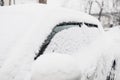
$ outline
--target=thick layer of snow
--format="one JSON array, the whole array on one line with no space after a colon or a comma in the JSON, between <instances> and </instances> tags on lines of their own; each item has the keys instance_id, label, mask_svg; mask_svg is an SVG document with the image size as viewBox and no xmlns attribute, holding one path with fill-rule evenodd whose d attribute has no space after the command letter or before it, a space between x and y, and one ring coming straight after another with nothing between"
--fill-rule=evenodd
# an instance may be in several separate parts
<instances>
[{"instance_id":1,"label":"thick layer of snow","mask_svg":"<svg viewBox=\"0 0 120 80\"><path fill-rule=\"evenodd\" d=\"M118 79L115 80L119 80L119 68L118 68L120 65L119 65L120 49L119 50L120 44L120 36L119 38L120 33L120 29L118 28L114 28L109 31L105 33L99 38L91 45L85 48L81 51L78 51L84 55L80 56L82 55L77 56L79 61L80 66L82 66L87 69L84 70L86 70L85 73L85 77L88 78L86 77L92 78L96 80L106 80L106 79L110 72L113 64L114 59L116 62L116 67L115 74ZM82 65L81 63L84 61L84 62ZM91 65L91 69L90 67ZM83 65L84 63L84 66ZM88 67L85 67L86 66ZM92 69L94 70L91 70Z\"/></svg>"},{"instance_id":2,"label":"thick layer of snow","mask_svg":"<svg viewBox=\"0 0 120 80\"><path fill-rule=\"evenodd\" d=\"M91 80L106 80L109 76L115 80L119 80L119 69L120 63L119 65L120 51L120 39L119 35L120 33L120 29L118 28L114 28L109 31L103 34L95 41L90 45L83 49L79 51L77 51L78 55L74 56L68 55L72 57L70 58L69 59L66 55L65 57L66 54L60 54L59 52L59 56L57 53L53 54L52 53L46 54L38 58L38 62L37 60L33 65L32 79L35 80L40 80L38 79L46 80L50 80L48 79L55 80L56 78L56 77L61 80L67 80L60 77L63 75L67 75L64 73L60 73L60 70L64 70L62 71L61 72L66 72L64 71L69 70L70 65L69 64L73 64L71 60L72 60L76 61L73 63L77 64L78 68L77 69L75 64L73 70L80 69L81 75L78 77L80 77L80 80L86 80L86 79ZM72 80L79 80L79 79L72 79L71 76L66 76L65 78ZM115 71L113 68L112 70L114 60L116 61L114 67L115 65ZM64 67L67 66L69 66L68 68ZM76 73L75 76L78 76ZM69 60L68 62L65 61ZM61 65L63 64L66 66ZM71 74L71 72L68 73ZM79 73L78 71L77 73ZM70 60L70 63L69 62ZM39 74L41 75L38 75ZM59 77L61 78L58 78Z\"/></svg>"},{"instance_id":3,"label":"thick layer of snow","mask_svg":"<svg viewBox=\"0 0 120 80\"><path fill-rule=\"evenodd\" d=\"M102 28L97 20L90 16L86 14L77 12L73 12L73 11L60 8L55 9L51 8L48 9L47 6L33 5L23 5L25 6L18 5L20 6L2 7L0 9L0 14L2 27L0 27L2 32L0 36L3 38L0 43L4 42L4 45L0 45L2 50L2 46L5 46L3 47L4 49L3 50L7 51L8 49L11 51L5 52L0 51L2 52L0 57L4 59L2 65L0 69L0 80L30 80L31 76L30 74L31 70L31 66L33 62L33 71L32 78L33 80L35 79L44 78L44 76L38 75L36 71L42 69L39 69L39 65L42 65L43 71L50 70L50 76L51 78L60 77L60 78L64 77L63 80L67 78L67 79L72 78L72 79L77 77L79 79L82 75L82 79L87 78L90 76L90 78L93 78L97 80L106 80L106 77L110 71L112 63L112 62L115 58L117 62L119 61L119 57L120 49L119 50L120 44L120 40L119 36L120 32L119 31L120 29L114 29L101 36L101 37L92 44L80 50L81 51L74 52L74 54L79 54L75 56L73 56L62 54L47 54L40 57L38 59L34 64L33 61L35 54L38 50L41 45L48 35L52 30L52 29L55 25L65 21L67 22L71 21L84 22L94 23L99 25L99 26L98 30L102 31ZM117 80L119 80L119 62L118 65L116 69L116 76ZM69 72L71 76L65 75L58 71L59 69L58 68L64 72L64 71ZM47 66L50 64L44 64L47 67L44 67L42 62L43 61L49 62L53 65ZM51 75L54 70L57 71L56 76ZM5 37L10 40L6 44L4 41L5 40L7 41ZM10 30L6 31L6 27L10 27ZM14 45L10 49L7 45ZM76 72L78 74L71 73L71 70ZM4 57L4 54L8 55L6 56L8 57ZM22 16L22 20L21 17L17 18L18 16ZM21 28L22 29L16 28L16 27L16 26ZM56 67L52 70L51 69L52 67ZM54 64L54 63L58 64L58 66ZM46 73L45 75L49 75L49 74ZM85 29L86 31L90 29ZM58 76L60 74L62 77ZM79 74L83 74L79 76L78 77ZM10 37L13 35L13 38ZM41 61L39 64L39 60ZM26 31L21 31L24 30Z\"/></svg>"},{"instance_id":4,"label":"thick layer of snow","mask_svg":"<svg viewBox=\"0 0 120 80\"><path fill-rule=\"evenodd\" d=\"M76 59L73 59L75 58L69 55L65 54L52 53L54 54L45 54L41 56L37 59L33 65L32 70L32 79L30 80L80 80L81 76L81 75L80 71L81 72L77 63Z\"/></svg>"},{"instance_id":5,"label":"thick layer of snow","mask_svg":"<svg viewBox=\"0 0 120 80\"><path fill-rule=\"evenodd\" d=\"M93 70L94 70L96 66L97 65L93 63L97 62L97 58L99 59L98 57L102 56L94 52L93 47L94 49L95 45L97 45L97 43L93 43L97 40L97 38L103 34L100 30L99 32L99 29L94 27L89 27L85 25L80 26L82 27L74 27L67 29L64 30L56 34L48 46L45 52L47 55L50 51L51 54L55 52L56 53L65 54L69 54L76 57L77 55L77 58L80 64L79 68L80 68L82 72L85 72L85 70L88 71L85 69L89 69L89 68L94 66ZM90 50L91 48L92 46L92 50ZM94 46L91 45L95 44ZM95 65L90 65L93 64ZM85 47L85 51L84 49Z\"/></svg>"},{"instance_id":6,"label":"thick layer of snow","mask_svg":"<svg viewBox=\"0 0 120 80\"><path fill-rule=\"evenodd\" d=\"M1 24L0 29L0 45L1 43L0 48L0 67L3 63L6 56L7 57L9 52L11 51L11 47L12 49L16 44L22 37L31 27L36 26L34 25L28 24L33 22L33 21L30 17L30 15L24 14L17 12L13 11L9 11L10 9L5 10L1 8L0 9L0 15L1 19L0 20Z\"/></svg>"},{"instance_id":7,"label":"thick layer of snow","mask_svg":"<svg viewBox=\"0 0 120 80\"><path fill-rule=\"evenodd\" d=\"M75 52L79 52L77 51L82 49L80 48L83 48L89 45L96 40L97 37L101 35L99 34L103 34L102 33L99 29L100 28L93 27L89 27L85 25L80 26L82 27L74 27L67 29L64 30L56 34L48 46L45 52L45 53L52 52L50 53L54 52L59 53L65 54L63 53L67 54L76 55Z\"/></svg>"},{"instance_id":8,"label":"thick layer of snow","mask_svg":"<svg viewBox=\"0 0 120 80\"><path fill-rule=\"evenodd\" d=\"M98 25L100 31L103 31L101 25L98 20L93 17L86 14L69 10L61 8L50 8L50 5L48 10L48 6L36 4L32 4L30 5L22 5L6 7L0 7L0 15L1 19L0 20L1 23L0 32L1 30L0 35L1 38L0 43L3 45L0 45L0 61L1 59L0 67L1 65L0 72L0 80L22 80L26 79L29 73L31 65L36 54L43 42L51 31L54 26L62 22L67 22L72 21L93 23Z\"/></svg>"}]
</instances>

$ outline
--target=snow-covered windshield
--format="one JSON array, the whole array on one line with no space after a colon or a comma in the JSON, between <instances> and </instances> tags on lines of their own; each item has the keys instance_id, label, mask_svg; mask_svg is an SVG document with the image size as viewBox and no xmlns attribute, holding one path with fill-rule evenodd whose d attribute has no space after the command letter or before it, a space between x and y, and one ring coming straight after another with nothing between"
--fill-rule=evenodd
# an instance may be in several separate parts
<instances>
[{"instance_id":1,"label":"snow-covered windshield","mask_svg":"<svg viewBox=\"0 0 120 80\"><path fill-rule=\"evenodd\" d=\"M52 31L48 36L47 38L42 45L40 49L38 54L37 55L34 59L36 59L42 54L43 54L49 44L54 36L56 35L56 33L60 32L60 31L74 27L80 28L82 25L86 25L86 27L90 27L88 28L92 27L97 29L98 30L97 28L99 27L95 24L88 23L76 22L64 22L62 23L61 23L55 26ZM94 32L93 31L93 33L94 33ZM71 34L72 36L72 33Z\"/></svg>"},{"instance_id":2,"label":"snow-covered windshield","mask_svg":"<svg viewBox=\"0 0 120 80\"><path fill-rule=\"evenodd\" d=\"M74 23L62 23L60 24L55 26L52 31L48 36L47 38L42 45L40 49L38 54L37 55L34 59L37 59L40 55L44 53L45 50L51 41L51 40L55 35L57 33L65 29L71 28L74 27L80 27L81 26L81 22L80 24Z\"/></svg>"}]
</instances>

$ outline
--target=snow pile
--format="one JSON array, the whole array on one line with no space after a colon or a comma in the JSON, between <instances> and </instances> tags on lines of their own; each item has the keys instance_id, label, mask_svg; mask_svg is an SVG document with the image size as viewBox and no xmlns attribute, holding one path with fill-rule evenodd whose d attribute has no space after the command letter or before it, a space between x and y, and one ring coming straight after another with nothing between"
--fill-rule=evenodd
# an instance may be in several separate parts
<instances>
[{"instance_id":1,"label":"snow pile","mask_svg":"<svg viewBox=\"0 0 120 80\"><path fill-rule=\"evenodd\" d=\"M100 36L101 32L102 33L98 28L94 27L89 27L85 25L80 26L82 27L77 26L79 27L74 27L67 29L64 30L56 34L48 46L45 52L45 53L52 52L50 53L54 52L59 53L65 54L63 53L68 54L75 55L75 52L77 52L83 48L89 45L96 40L97 37Z\"/></svg>"},{"instance_id":2,"label":"snow pile","mask_svg":"<svg viewBox=\"0 0 120 80\"><path fill-rule=\"evenodd\" d=\"M75 58L69 55L65 54L52 53L54 54L45 54L41 56L37 59L33 65L32 70L32 79L30 80L80 80L81 76L80 70L78 66L77 61L74 59Z\"/></svg>"}]
</instances>

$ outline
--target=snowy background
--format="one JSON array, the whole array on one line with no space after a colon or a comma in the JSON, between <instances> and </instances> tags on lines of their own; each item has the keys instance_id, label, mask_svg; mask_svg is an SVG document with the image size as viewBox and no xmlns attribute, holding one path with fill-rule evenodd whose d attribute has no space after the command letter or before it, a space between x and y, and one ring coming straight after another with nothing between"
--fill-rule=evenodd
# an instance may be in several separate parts
<instances>
[{"instance_id":1,"label":"snowy background","mask_svg":"<svg viewBox=\"0 0 120 80\"><path fill-rule=\"evenodd\" d=\"M119 80L120 78L120 39L120 18L119 13L120 11L119 0L46 0L3 0L5 1L0 3L5 5L0 7L0 18L1 16L0 23L0 62L0 80ZM35 57L39 52L42 45L46 39L51 33L54 27L59 24L63 22L82 22L82 25L76 25L71 28L65 29L57 33L51 40L49 44L42 55L37 58L37 60L34 60ZM92 27L86 26L84 22L95 24L99 27ZM43 5L43 3L47 5Z\"/></svg>"}]
</instances>

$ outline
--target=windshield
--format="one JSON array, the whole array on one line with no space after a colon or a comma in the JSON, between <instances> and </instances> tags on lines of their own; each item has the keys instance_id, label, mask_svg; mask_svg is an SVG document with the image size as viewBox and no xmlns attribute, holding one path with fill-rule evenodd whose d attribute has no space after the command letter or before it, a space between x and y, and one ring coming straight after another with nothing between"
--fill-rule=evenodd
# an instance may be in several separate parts
<instances>
[{"instance_id":1,"label":"windshield","mask_svg":"<svg viewBox=\"0 0 120 80\"><path fill-rule=\"evenodd\" d=\"M61 23L55 26L50 34L49 34L47 38L42 45L39 51L39 52L34 59L36 60L40 55L44 53L45 50L51 41L51 40L56 34L57 33L65 29L66 29L74 27L79 27L79 28L84 24L80 22L70 22L66 23L68 22L64 22L62 23ZM88 27L93 27L98 28L98 26L94 24L87 23L83 23Z\"/></svg>"}]
</instances>

